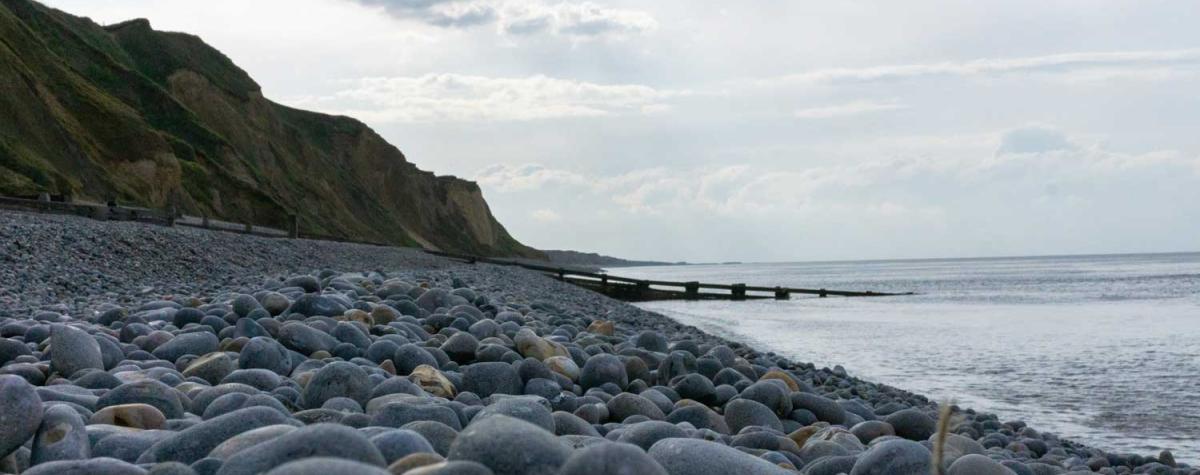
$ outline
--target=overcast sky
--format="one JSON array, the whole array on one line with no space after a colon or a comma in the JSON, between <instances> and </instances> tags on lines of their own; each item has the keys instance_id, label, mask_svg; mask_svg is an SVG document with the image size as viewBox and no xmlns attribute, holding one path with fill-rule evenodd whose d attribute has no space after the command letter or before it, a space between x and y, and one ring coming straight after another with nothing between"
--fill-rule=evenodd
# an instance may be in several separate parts
<instances>
[{"instance_id":1,"label":"overcast sky","mask_svg":"<svg viewBox=\"0 0 1200 475\"><path fill-rule=\"evenodd\" d=\"M632 258L707 261L807 260L1200 250L1200 27L1200 3L1179 1L809 2L672 0L582 2L478 0L51 0L50 5L106 23L144 16L155 28L195 33L231 57L262 85L266 97L291 106L359 117L425 169L477 180L499 220L521 241L540 248L588 250Z\"/></svg>"}]
</instances>

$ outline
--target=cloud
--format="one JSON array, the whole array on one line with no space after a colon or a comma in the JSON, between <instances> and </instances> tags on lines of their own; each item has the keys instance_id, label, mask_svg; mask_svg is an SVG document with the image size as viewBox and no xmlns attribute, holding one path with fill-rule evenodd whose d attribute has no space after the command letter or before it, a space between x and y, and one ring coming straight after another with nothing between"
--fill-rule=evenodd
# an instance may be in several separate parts
<instances>
[{"instance_id":1,"label":"cloud","mask_svg":"<svg viewBox=\"0 0 1200 475\"><path fill-rule=\"evenodd\" d=\"M388 13L399 18L414 19L430 24L443 27L467 27L492 23L497 19L496 8L486 3L468 0L353 0L363 5L381 7Z\"/></svg>"},{"instance_id":2,"label":"cloud","mask_svg":"<svg viewBox=\"0 0 1200 475\"><path fill-rule=\"evenodd\" d=\"M1169 151L1129 154L1076 145L1066 134L1047 126L1026 126L996 134L1002 156L893 157L852 164L836 164L795 170L765 168L745 165L672 169L660 167L641 169L614 175L593 175L535 165L488 167L475 177L486 190L502 193L533 193L543 198L559 192L592 196L591 207L631 216L692 217L701 222L720 222L733 219L776 220L811 219L825 213L845 213L849 216L973 221L971 206L995 207L998 199L1011 210L1040 206L1088 206L1115 200L1114 190L1132 195L1120 199L1154 201L1153 195L1200 188L1200 157Z\"/></svg>"},{"instance_id":3,"label":"cloud","mask_svg":"<svg viewBox=\"0 0 1200 475\"><path fill-rule=\"evenodd\" d=\"M853 116L865 114L898 110L907 108L906 105L895 102L878 102L862 100L838 105L800 109L794 112L794 117L802 119L827 119Z\"/></svg>"},{"instance_id":4,"label":"cloud","mask_svg":"<svg viewBox=\"0 0 1200 475\"><path fill-rule=\"evenodd\" d=\"M472 179L480 184L497 190L501 192L510 192L536 190L552 184L559 185L586 186L587 177L570 171L550 169L540 164L528 164L516 166L497 164L479 171Z\"/></svg>"},{"instance_id":5,"label":"cloud","mask_svg":"<svg viewBox=\"0 0 1200 475\"><path fill-rule=\"evenodd\" d=\"M752 80L755 85L768 86L802 83L831 83L888 81L928 76L977 76L1029 72L1060 73L1070 71L1096 69L1137 71L1152 67L1194 67L1200 65L1200 49L1109 52L1083 52L1015 58L993 58L954 62L923 63L852 68L832 68Z\"/></svg>"},{"instance_id":6,"label":"cloud","mask_svg":"<svg viewBox=\"0 0 1200 475\"><path fill-rule=\"evenodd\" d=\"M590 2L576 3L562 3L548 5L534 3L508 6L500 22L500 28L504 33L522 35L550 31L556 34L577 37L595 37L607 35L639 34L651 31L658 27L658 23L651 15L642 11L606 8Z\"/></svg>"},{"instance_id":7,"label":"cloud","mask_svg":"<svg viewBox=\"0 0 1200 475\"><path fill-rule=\"evenodd\" d=\"M657 28L658 24L654 17L644 11L612 8L589 2L574 3L564 2L553 4L504 0L352 0L364 5L382 7L384 11L399 18L418 20L429 24L446 27L464 27L496 23L499 33L518 36L546 33L583 39L646 33Z\"/></svg>"},{"instance_id":8,"label":"cloud","mask_svg":"<svg viewBox=\"0 0 1200 475\"><path fill-rule=\"evenodd\" d=\"M531 212L531 218L535 221L543 223L554 223L562 220L562 216L553 210L545 209L539 209Z\"/></svg>"},{"instance_id":9,"label":"cloud","mask_svg":"<svg viewBox=\"0 0 1200 475\"><path fill-rule=\"evenodd\" d=\"M850 164L831 162L822 166L792 169L753 165L640 169L618 174L591 174L536 166L536 173L496 173L505 167L493 169L489 176L512 175L521 185L507 184L500 179L481 184L490 201L505 209L534 209L551 200L559 213L573 218L569 227L546 227L543 222L515 214L501 217L511 231L546 243L636 257L696 260L737 260L842 259L1188 250L1197 227L1184 217L1200 213L1200 157L1168 150L1127 155L1090 146L994 156L986 149L970 155L897 156ZM548 177L542 180L527 180L527 176ZM996 134L995 148L1005 134Z\"/></svg>"},{"instance_id":10,"label":"cloud","mask_svg":"<svg viewBox=\"0 0 1200 475\"><path fill-rule=\"evenodd\" d=\"M668 106L661 102L684 92L658 90L649 86L634 84L602 84L538 75L520 78L489 77L454 74L428 74L423 76L366 78L350 82L351 86L328 96L297 98L288 101L291 105L351 116L372 122L491 121L514 121L585 117L596 117L656 113Z\"/></svg>"},{"instance_id":11,"label":"cloud","mask_svg":"<svg viewBox=\"0 0 1200 475\"><path fill-rule=\"evenodd\" d=\"M1032 125L1007 131L1001 138L1000 143L995 155L1040 153L1073 150L1077 148L1069 139L1065 133L1052 127L1040 125Z\"/></svg>"}]
</instances>

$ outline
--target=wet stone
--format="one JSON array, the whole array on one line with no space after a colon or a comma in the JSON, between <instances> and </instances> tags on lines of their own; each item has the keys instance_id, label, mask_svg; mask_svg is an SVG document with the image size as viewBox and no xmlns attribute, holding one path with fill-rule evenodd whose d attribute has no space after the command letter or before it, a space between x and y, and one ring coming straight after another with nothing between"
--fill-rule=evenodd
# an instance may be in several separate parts
<instances>
[{"instance_id":1,"label":"wet stone","mask_svg":"<svg viewBox=\"0 0 1200 475\"><path fill-rule=\"evenodd\" d=\"M453 442L458 437L458 431L445 424L434 421L414 421L400 427L403 429L411 430L420 434L427 440L438 454L445 456L449 453L449 449Z\"/></svg>"},{"instance_id":2,"label":"wet stone","mask_svg":"<svg viewBox=\"0 0 1200 475\"><path fill-rule=\"evenodd\" d=\"M415 431L403 429L395 429L370 437L370 441L379 449L386 462L390 464L402 458L415 453L435 453L431 444L421 435Z\"/></svg>"},{"instance_id":3,"label":"wet stone","mask_svg":"<svg viewBox=\"0 0 1200 475\"><path fill-rule=\"evenodd\" d=\"M50 338L51 354L51 370L65 376L69 376L83 369L104 369L103 359L99 345L93 337L84 331L68 325L54 324L51 328Z\"/></svg>"},{"instance_id":4,"label":"wet stone","mask_svg":"<svg viewBox=\"0 0 1200 475\"><path fill-rule=\"evenodd\" d=\"M298 322L290 322L285 324L279 329L278 342L287 348L304 355L310 355L318 351L330 351L339 343L334 337L322 331Z\"/></svg>"},{"instance_id":5,"label":"wet stone","mask_svg":"<svg viewBox=\"0 0 1200 475\"><path fill-rule=\"evenodd\" d=\"M355 429L336 424L317 424L304 427L254 446L253 450L244 450L227 458L218 473L220 475L250 475L269 471L294 460L310 457L333 457L351 460L382 468L386 466L383 455L369 440Z\"/></svg>"},{"instance_id":6,"label":"wet stone","mask_svg":"<svg viewBox=\"0 0 1200 475\"><path fill-rule=\"evenodd\" d=\"M637 416L642 416L652 420L660 420L665 418L665 416L656 404L642 396L630 393L621 393L614 397L606 404L609 414L610 419L615 422L623 421L630 417Z\"/></svg>"},{"instance_id":7,"label":"wet stone","mask_svg":"<svg viewBox=\"0 0 1200 475\"><path fill-rule=\"evenodd\" d=\"M9 455L37 433L43 417L43 404L35 390L27 381L20 377L11 375L0 375L0 434L0 460Z\"/></svg>"},{"instance_id":8,"label":"wet stone","mask_svg":"<svg viewBox=\"0 0 1200 475\"><path fill-rule=\"evenodd\" d=\"M57 461L39 464L22 473L26 475L141 475L146 474L146 470L126 462L109 458L97 458L93 459Z\"/></svg>"},{"instance_id":9,"label":"wet stone","mask_svg":"<svg viewBox=\"0 0 1200 475\"><path fill-rule=\"evenodd\" d=\"M218 352L216 353L210 353L192 361L182 373L184 377L198 377L212 384L218 384L227 376L235 370L236 366L234 360L224 353Z\"/></svg>"},{"instance_id":10,"label":"wet stone","mask_svg":"<svg viewBox=\"0 0 1200 475\"><path fill-rule=\"evenodd\" d=\"M252 337L243 347L238 359L238 369L265 369L281 375L288 375L292 367L291 357L286 348L271 338L265 337Z\"/></svg>"},{"instance_id":11,"label":"wet stone","mask_svg":"<svg viewBox=\"0 0 1200 475\"><path fill-rule=\"evenodd\" d=\"M782 432L783 428L781 422L771 409L760 403L745 399L736 399L726 404L724 419L732 433L739 433L744 427L759 426L770 428Z\"/></svg>"},{"instance_id":12,"label":"wet stone","mask_svg":"<svg viewBox=\"0 0 1200 475\"><path fill-rule=\"evenodd\" d=\"M45 410L41 423L34 437L31 450L30 463L34 465L48 462L86 459L90 457L90 445L84 422L79 413L65 405L55 404Z\"/></svg>"},{"instance_id":13,"label":"wet stone","mask_svg":"<svg viewBox=\"0 0 1200 475\"><path fill-rule=\"evenodd\" d=\"M617 443L602 443L593 445L574 451L561 468L559 474L564 475L625 475L629 474L650 475L667 475L667 471L641 449L635 446Z\"/></svg>"},{"instance_id":14,"label":"wet stone","mask_svg":"<svg viewBox=\"0 0 1200 475\"><path fill-rule=\"evenodd\" d=\"M571 454L571 449L549 432L527 422L498 414L470 424L457 438L451 446L447 459L451 461L463 460L476 462L486 466L497 475L538 474L554 474Z\"/></svg>"},{"instance_id":15,"label":"wet stone","mask_svg":"<svg viewBox=\"0 0 1200 475\"><path fill-rule=\"evenodd\" d=\"M371 420L371 425L397 428L409 423L417 421L432 421L442 423L457 431L462 428L461 420L453 410L445 406L430 404L401 403L386 404L374 414Z\"/></svg>"},{"instance_id":16,"label":"wet stone","mask_svg":"<svg viewBox=\"0 0 1200 475\"><path fill-rule=\"evenodd\" d=\"M969 454L958 458L952 463L946 471L947 475L1016 475L1015 472L1000 463L993 460L984 455L978 454Z\"/></svg>"},{"instance_id":17,"label":"wet stone","mask_svg":"<svg viewBox=\"0 0 1200 475\"><path fill-rule=\"evenodd\" d=\"M409 374L416 368L422 365L426 365L435 368L439 367L437 360L427 351L421 347L412 343L408 343L400 346L394 350L394 354L391 356L398 375L405 375Z\"/></svg>"},{"instance_id":18,"label":"wet stone","mask_svg":"<svg viewBox=\"0 0 1200 475\"><path fill-rule=\"evenodd\" d=\"M329 475L333 474L344 475L391 475L388 471L376 466L340 458L328 457L312 457L286 463L268 471L266 475Z\"/></svg>"},{"instance_id":19,"label":"wet stone","mask_svg":"<svg viewBox=\"0 0 1200 475\"><path fill-rule=\"evenodd\" d=\"M296 299L286 311L288 314L297 313L306 316L340 316L347 310L342 304L332 298L323 295L305 294Z\"/></svg>"},{"instance_id":20,"label":"wet stone","mask_svg":"<svg viewBox=\"0 0 1200 475\"><path fill-rule=\"evenodd\" d=\"M277 399L267 394L251 394L236 392L220 396L207 405L201 415L201 419L208 420L242 409L252 407L264 407L276 409L282 414L288 414L287 408Z\"/></svg>"},{"instance_id":21,"label":"wet stone","mask_svg":"<svg viewBox=\"0 0 1200 475\"><path fill-rule=\"evenodd\" d=\"M148 463L170 461L176 461L190 464L205 457L212 449L234 436L256 428L285 423L287 419L284 415L273 409L262 407L252 407L236 411L195 424L153 445L139 458L138 463Z\"/></svg>"},{"instance_id":22,"label":"wet stone","mask_svg":"<svg viewBox=\"0 0 1200 475\"><path fill-rule=\"evenodd\" d=\"M167 342L155 348L152 354L157 358L173 362L183 355L204 355L218 350L219 340L215 335L206 331L197 332L183 333L175 336Z\"/></svg>"},{"instance_id":23,"label":"wet stone","mask_svg":"<svg viewBox=\"0 0 1200 475\"><path fill-rule=\"evenodd\" d=\"M687 436L686 432L682 429L675 425L667 422L657 421L646 421L626 426L624 430L618 438L616 442L631 444L639 447L644 450L648 450L653 445L660 440L668 438L682 438Z\"/></svg>"},{"instance_id":24,"label":"wet stone","mask_svg":"<svg viewBox=\"0 0 1200 475\"><path fill-rule=\"evenodd\" d=\"M914 408L897 411L884 418L884 421L891 425L894 429L897 436L916 441L926 440L936 432L936 421L926 413Z\"/></svg>"},{"instance_id":25,"label":"wet stone","mask_svg":"<svg viewBox=\"0 0 1200 475\"><path fill-rule=\"evenodd\" d=\"M895 439L883 442L871 448L859 457L850 473L852 475L877 475L931 473L931 453L927 448L918 443L908 440Z\"/></svg>"},{"instance_id":26,"label":"wet stone","mask_svg":"<svg viewBox=\"0 0 1200 475\"><path fill-rule=\"evenodd\" d=\"M259 443L271 440L296 430L295 426L283 424L265 426L249 430L233 436L222 442L210 451L206 456L223 460L241 451L254 446Z\"/></svg>"},{"instance_id":27,"label":"wet stone","mask_svg":"<svg viewBox=\"0 0 1200 475\"><path fill-rule=\"evenodd\" d=\"M109 457L132 463L136 463L139 457L148 449L156 443L174 434L174 432L163 430L145 430L108 435L94 444L92 450L92 457Z\"/></svg>"},{"instance_id":28,"label":"wet stone","mask_svg":"<svg viewBox=\"0 0 1200 475\"><path fill-rule=\"evenodd\" d=\"M543 398L531 396L520 396L516 397L506 397L485 407L475 416L475 420L496 415L502 415L522 420L540 427L549 432L555 432L555 420L551 413L549 403Z\"/></svg>"},{"instance_id":29,"label":"wet stone","mask_svg":"<svg viewBox=\"0 0 1200 475\"><path fill-rule=\"evenodd\" d=\"M678 475L702 473L717 474L776 474L781 475L793 473L764 460L731 447L704 440L683 438L662 439L653 445L647 453L653 459L671 475Z\"/></svg>"},{"instance_id":30,"label":"wet stone","mask_svg":"<svg viewBox=\"0 0 1200 475\"><path fill-rule=\"evenodd\" d=\"M519 375L511 364L500 362L485 362L472 364L465 367L463 371L463 390L471 392L481 397L486 397L496 394L504 394L517 395L522 393L523 385Z\"/></svg>"},{"instance_id":31,"label":"wet stone","mask_svg":"<svg viewBox=\"0 0 1200 475\"><path fill-rule=\"evenodd\" d=\"M312 408L319 408L326 400L336 397L345 397L356 401L360 404L365 404L370 395L372 386L366 372L356 364L345 362L333 362L317 371L302 392L302 397L305 407Z\"/></svg>"},{"instance_id":32,"label":"wet stone","mask_svg":"<svg viewBox=\"0 0 1200 475\"><path fill-rule=\"evenodd\" d=\"M623 388L628 385L628 377L624 363L616 356L609 354L599 354L589 358L581 370L580 377L580 384L585 390L609 383L615 384L619 388Z\"/></svg>"},{"instance_id":33,"label":"wet stone","mask_svg":"<svg viewBox=\"0 0 1200 475\"><path fill-rule=\"evenodd\" d=\"M170 387L160 382L153 380L144 380L124 384L106 393L100 397L96 406L101 409L112 406L138 403L152 406L158 410L168 419L177 419L183 416L184 410L178 393Z\"/></svg>"}]
</instances>

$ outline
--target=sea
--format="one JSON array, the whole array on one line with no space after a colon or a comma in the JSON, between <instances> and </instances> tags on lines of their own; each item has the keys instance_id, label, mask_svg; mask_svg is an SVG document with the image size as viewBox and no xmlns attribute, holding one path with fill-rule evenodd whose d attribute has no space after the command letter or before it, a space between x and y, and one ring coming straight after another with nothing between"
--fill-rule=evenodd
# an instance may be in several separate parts
<instances>
[{"instance_id":1,"label":"sea","mask_svg":"<svg viewBox=\"0 0 1200 475\"><path fill-rule=\"evenodd\" d=\"M791 300L709 301L656 301L636 304L715 334L822 367L841 365L852 375L1001 416L1001 420L1023 420L1035 428L1109 451L1152 455L1169 448L1179 461L1200 464L1200 253L1153 254L655 266L608 269L614 275L660 280L917 293L911 296L855 298L793 296Z\"/></svg>"}]
</instances>

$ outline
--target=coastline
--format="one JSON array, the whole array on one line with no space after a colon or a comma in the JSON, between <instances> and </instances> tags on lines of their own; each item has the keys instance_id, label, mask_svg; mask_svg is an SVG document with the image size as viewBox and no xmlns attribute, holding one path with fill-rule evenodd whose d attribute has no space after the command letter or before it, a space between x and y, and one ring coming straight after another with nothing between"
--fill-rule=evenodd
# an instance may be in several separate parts
<instances>
[{"instance_id":1,"label":"coastline","mask_svg":"<svg viewBox=\"0 0 1200 475\"><path fill-rule=\"evenodd\" d=\"M524 270L486 264L463 265L421 254L418 251L351 244L279 240L81 219L0 212L8 257L1 276L20 283L0 294L0 320L29 329L46 323L76 325L90 333L102 333L111 302L127 308L120 320L139 314L165 344L186 333L174 319L154 320L174 306L157 303L168 297L178 303L197 298L198 307L235 314L235 324L246 319L237 309L239 296L270 292L288 295L288 310L294 307L306 293L286 293L283 279L314 273L325 284L361 297L343 306L343 313L359 307L377 323L365 286L380 287L386 282L427 283L436 293L409 286L420 304L422 294L446 295L429 305L419 305L422 316L399 313L431 327L425 334L393 326L410 340L424 337L415 347L438 348L448 358L435 363L442 377L432 374L413 382L424 388L427 381L459 390L488 386L472 380L471 365L494 365L506 361L498 355L494 361L481 356L483 340L528 357L536 354L540 364L514 365L542 376L510 390L530 395L529 382L546 381L531 394L540 394L553 410L552 431L555 436L541 445L568 444L571 450L559 451L536 445L529 451L548 451L558 466L569 466L574 453L591 450L601 453L601 440L648 442L647 458L631 456L630 460L648 464L649 459L671 474L697 467L666 453L669 448L714 466L768 472L772 468L802 469L806 472L891 462L880 458L880 451L893 450L891 459L919 456L930 448L930 424L938 418L938 406L924 396L859 379L839 367L817 368L704 332L657 314ZM1002 421L966 408L953 411L951 459L980 455L997 462L993 466L974 457L965 460L1018 473L1065 473L1079 468L1103 473L1170 468L1170 456L1116 455L1041 433L1018 421ZM510 399L477 394L475 399L431 401L429 395L405 394L449 410L464 427L495 406L521 406L497 411L523 415L530 408ZM293 318L265 316L294 329L298 324L328 331L330 338L348 320L319 310L291 323ZM305 394L327 369L344 365L318 359L304 359L308 370L281 375ZM294 400L291 420L342 421L352 415ZM13 363L35 368L44 379L54 377L53 362L39 347L4 362L13 375ZM482 443L441 456L480 463L499 474L499 467L488 464L504 457ZM611 372L625 374L625 380L582 384L592 359L625 363ZM364 348L344 348L346 360L369 357L368 349L387 335L371 332ZM171 420L193 421L164 425L175 435L205 424L181 413ZM554 357L571 359L577 368L536 370ZM466 316L438 312L439 304L472 305ZM653 443L680 437L705 441L655 449ZM333 357L334 343L305 356ZM734 452L718 452L723 458L711 462L716 446L739 446ZM485 321L496 328L480 335L468 330ZM194 358L172 363L183 375L194 363ZM749 423L723 431L746 410ZM118 388L91 389L88 394L101 399ZM650 423L662 421L690 424L691 430ZM369 375L387 381L385 362ZM572 425L575 433L559 434L555 424ZM191 401L208 388L195 381ZM257 338L286 339L269 329ZM677 411L697 419L671 421ZM708 411L685 409L698 400ZM465 304L449 295L472 294ZM408 396L391 398L404 403L418 404ZM901 437L887 435L883 420ZM511 323L519 328L508 335L503 326ZM212 459L206 455L195 458L189 465ZM357 281L341 272L361 272ZM73 400L69 393L47 396ZM512 427L491 428L497 435ZM370 412L366 399L358 411ZM224 343L219 354L235 348ZM1176 468L1177 473L1192 473L1190 468ZM460 343L472 351L455 351ZM784 386L782 399L773 392Z\"/></svg>"}]
</instances>

